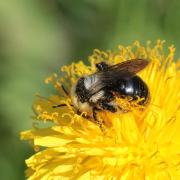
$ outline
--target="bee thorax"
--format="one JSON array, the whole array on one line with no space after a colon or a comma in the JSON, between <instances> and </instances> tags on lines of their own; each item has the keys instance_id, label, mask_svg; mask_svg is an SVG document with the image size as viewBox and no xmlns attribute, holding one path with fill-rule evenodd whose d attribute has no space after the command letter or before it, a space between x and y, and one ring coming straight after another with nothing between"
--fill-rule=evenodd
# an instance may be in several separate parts
<instances>
[{"instance_id":1,"label":"bee thorax","mask_svg":"<svg viewBox=\"0 0 180 180\"><path fill-rule=\"evenodd\" d=\"M89 101L95 103L104 96L104 91L102 90L96 93L97 94L92 95Z\"/></svg>"},{"instance_id":2,"label":"bee thorax","mask_svg":"<svg viewBox=\"0 0 180 180\"><path fill-rule=\"evenodd\" d=\"M91 87L93 86L91 85L93 85L98 81L98 77L95 75L91 75L93 76L86 76L84 79L84 85L87 90Z\"/></svg>"}]
</instances>

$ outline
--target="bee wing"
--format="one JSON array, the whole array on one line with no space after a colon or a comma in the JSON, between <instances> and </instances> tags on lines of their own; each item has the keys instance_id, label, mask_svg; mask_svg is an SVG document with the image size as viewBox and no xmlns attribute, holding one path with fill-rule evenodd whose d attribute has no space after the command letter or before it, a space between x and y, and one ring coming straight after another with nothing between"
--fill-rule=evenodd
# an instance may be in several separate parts
<instances>
[{"instance_id":1,"label":"bee wing","mask_svg":"<svg viewBox=\"0 0 180 180\"><path fill-rule=\"evenodd\" d=\"M114 84L117 80L121 79L125 79L129 78L133 76L137 73L143 69L148 65L149 61L142 59L135 59L131 60L128 60L124 62L113 65L108 67L107 70L103 71L99 71L94 74L98 80L98 81L91 86L90 91L92 95L104 87Z\"/></svg>"},{"instance_id":2,"label":"bee wing","mask_svg":"<svg viewBox=\"0 0 180 180\"><path fill-rule=\"evenodd\" d=\"M115 74L117 75L121 78L128 78L133 76L137 73L143 69L148 65L149 61L142 59L136 59L132 60L128 60L124 62L113 65L108 67L109 68L105 71L103 72L105 73L104 76L110 77L110 75Z\"/></svg>"}]
</instances>

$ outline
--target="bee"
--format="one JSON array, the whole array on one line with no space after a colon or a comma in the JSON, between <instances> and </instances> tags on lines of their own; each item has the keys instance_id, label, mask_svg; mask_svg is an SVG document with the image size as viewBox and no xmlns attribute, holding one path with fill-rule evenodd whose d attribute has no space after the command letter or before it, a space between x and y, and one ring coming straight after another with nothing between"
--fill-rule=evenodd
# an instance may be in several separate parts
<instances>
[{"instance_id":1,"label":"bee","mask_svg":"<svg viewBox=\"0 0 180 180\"><path fill-rule=\"evenodd\" d=\"M147 66L149 62L144 59L131 59L133 60L128 60L114 65L110 65L105 62L101 62L96 64L97 71L92 74L83 76L79 78L76 84L72 87L71 92L71 97L73 105L79 113L86 112L88 118L93 118L95 122L98 122L97 115L97 111L109 111L113 113L117 112L117 110L122 108L116 103L116 97L120 97L123 98L127 97L131 97L132 101L137 100L137 97L144 99L139 103L144 106L147 102L149 97L149 91L148 87L144 81L138 76L136 74ZM63 88L66 93L68 92Z\"/></svg>"}]
</instances>

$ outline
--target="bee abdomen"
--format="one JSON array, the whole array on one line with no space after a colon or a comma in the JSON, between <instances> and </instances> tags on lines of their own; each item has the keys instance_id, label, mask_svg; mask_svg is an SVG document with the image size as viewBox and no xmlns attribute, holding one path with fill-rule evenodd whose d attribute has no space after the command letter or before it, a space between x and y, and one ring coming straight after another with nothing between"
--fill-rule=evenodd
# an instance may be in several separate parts
<instances>
[{"instance_id":1,"label":"bee abdomen","mask_svg":"<svg viewBox=\"0 0 180 180\"><path fill-rule=\"evenodd\" d=\"M148 88L144 81L139 77L138 76L134 76L134 77L127 79L123 79L119 80L117 84L118 84L118 88L117 86L116 91L118 91L118 94L122 95L122 97L125 96L129 96L133 98L134 101L135 99L136 101L137 97L144 98L144 100L139 104L143 104L147 101L148 95L149 93Z\"/></svg>"}]
</instances>

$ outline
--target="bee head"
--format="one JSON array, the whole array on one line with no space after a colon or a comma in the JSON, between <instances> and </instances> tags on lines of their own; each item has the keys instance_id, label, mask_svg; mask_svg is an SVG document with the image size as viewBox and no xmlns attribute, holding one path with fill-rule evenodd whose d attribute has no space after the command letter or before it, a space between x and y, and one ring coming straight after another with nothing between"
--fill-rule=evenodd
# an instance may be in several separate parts
<instances>
[{"instance_id":1,"label":"bee head","mask_svg":"<svg viewBox=\"0 0 180 180\"><path fill-rule=\"evenodd\" d=\"M92 109L88 102L88 98L87 95L88 93L85 87L84 86L84 77L82 77L82 79L81 77L73 87L72 85L71 92L71 99L73 104L75 108L79 110L81 112L85 112L89 114L93 113L92 112Z\"/></svg>"}]
</instances>

